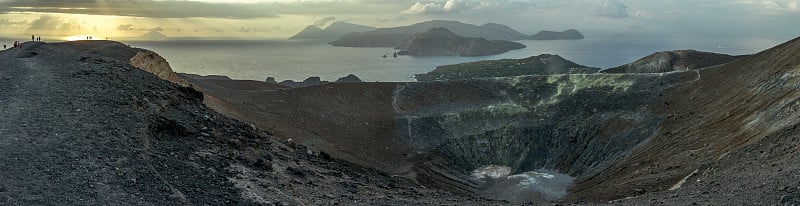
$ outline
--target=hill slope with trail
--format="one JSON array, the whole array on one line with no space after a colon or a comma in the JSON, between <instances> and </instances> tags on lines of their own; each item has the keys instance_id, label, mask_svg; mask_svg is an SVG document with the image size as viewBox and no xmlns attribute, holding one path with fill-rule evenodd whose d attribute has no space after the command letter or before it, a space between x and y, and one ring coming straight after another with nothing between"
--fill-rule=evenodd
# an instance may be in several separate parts
<instances>
[{"instance_id":1,"label":"hill slope with trail","mask_svg":"<svg viewBox=\"0 0 800 206\"><path fill-rule=\"evenodd\" d=\"M384 204L397 205L422 204L493 204L482 199L468 198L441 191L422 188L407 179L390 177L379 172L334 159L326 154L309 152L304 146L276 139L267 132L225 117L203 105L203 93L165 80L131 65L130 59L143 50L108 41L77 41L61 43L25 43L24 48L0 51L0 136L0 201L0 205L188 205L197 204L220 205L259 205Z\"/></svg>"}]
</instances>

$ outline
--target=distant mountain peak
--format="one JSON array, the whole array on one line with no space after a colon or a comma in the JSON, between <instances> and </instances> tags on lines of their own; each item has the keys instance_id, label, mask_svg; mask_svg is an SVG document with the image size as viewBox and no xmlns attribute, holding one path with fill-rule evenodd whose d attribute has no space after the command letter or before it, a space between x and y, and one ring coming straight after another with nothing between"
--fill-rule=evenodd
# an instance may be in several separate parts
<instances>
[{"instance_id":1,"label":"distant mountain peak","mask_svg":"<svg viewBox=\"0 0 800 206\"><path fill-rule=\"evenodd\" d=\"M288 39L336 39L341 37L349 33L354 32L359 32L371 30L375 29L375 27L367 26L345 22L343 21L337 21L329 25L324 29L314 25L310 25L298 33Z\"/></svg>"},{"instance_id":2,"label":"distant mountain peak","mask_svg":"<svg viewBox=\"0 0 800 206\"><path fill-rule=\"evenodd\" d=\"M153 30L140 36L140 38L148 40L163 40L168 38L169 37L157 31Z\"/></svg>"}]
</instances>

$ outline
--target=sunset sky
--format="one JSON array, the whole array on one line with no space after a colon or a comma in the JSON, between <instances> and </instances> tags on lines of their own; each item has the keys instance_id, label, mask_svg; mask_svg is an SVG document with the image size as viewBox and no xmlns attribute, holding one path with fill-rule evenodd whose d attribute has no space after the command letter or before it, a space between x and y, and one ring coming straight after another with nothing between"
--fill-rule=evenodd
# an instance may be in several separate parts
<instances>
[{"instance_id":1,"label":"sunset sky","mask_svg":"<svg viewBox=\"0 0 800 206\"><path fill-rule=\"evenodd\" d=\"M35 34L57 38L80 35L117 38L140 36L151 31L157 31L171 37L244 38L286 38L310 24L326 25L337 20L379 27L400 26L433 19L454 20L475 24L492 22L506 24L525 33L534 33L540 30L560 30L575 28L585 32L610 35L619 34L651 34L700 37L752 37L784 39L800 35L800 0L655 0L651 1L631 0L508 0L486 1L464 0L219 0L0 0L0 36L14 36Z\"/></svg>"}]
</instances>

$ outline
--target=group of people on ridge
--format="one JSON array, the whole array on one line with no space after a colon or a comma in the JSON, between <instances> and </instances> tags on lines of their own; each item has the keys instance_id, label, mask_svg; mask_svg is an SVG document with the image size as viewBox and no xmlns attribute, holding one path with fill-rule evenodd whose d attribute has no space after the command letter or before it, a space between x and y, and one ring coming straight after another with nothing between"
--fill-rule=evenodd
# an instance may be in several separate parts
<instances>
[{"instance_id":1,"label":"group of people on ridge","mask_svg":"<svg viewBox=\"0 0 800 206\"><path fill-rule=\"evenodd\" d=\"M31 41L34 42L41 42L41 36L39 36L31 35ZM23 43L19 41L14 41L13 48L22 48ZM7 49L7 45L3 44L4 49Z\"/></svg>"}]
</instances>

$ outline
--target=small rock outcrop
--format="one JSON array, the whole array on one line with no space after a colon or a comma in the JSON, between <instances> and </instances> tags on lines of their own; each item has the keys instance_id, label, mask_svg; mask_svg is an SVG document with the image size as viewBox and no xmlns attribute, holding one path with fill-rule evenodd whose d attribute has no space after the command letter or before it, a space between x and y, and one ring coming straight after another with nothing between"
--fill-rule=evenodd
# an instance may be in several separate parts
<instances>
[{"instance_id":1,"label":"small rock outcrop","mask_svg":"<svg viewBox=\"0 0 800 206\"><path fill-rule=\"evenodd\" d=\"M362 80L356 76L352 74L350 74L346 76L338 79L334 82L338 83L353 82L362 82Z\"/></svg>"},{"instance_id":2,"label":"small rock outcrop","mask_svg":"<svg viewBox=\"0 0 800 206\"><path fill-rule=\"evenodd\" d=\"M530 39L535 40L577 40L584 39L584 35L582 34L578 31L574 29L570 29L562 32L550 31L541 31L536 34L532 35Z\"/></svg>"},{"instance_id":3,"label":"small rock outcrop","mask_svg":"<svg viewBox=\"0 0 800 206\"><path fill-rule=\"evenodd\" d=\"M187 82L178 76L171 68L168 62L162 57L156 53L148 50L139 50L134 56L130 58L129 63L135 67L153 74L160 78L176 83L183 85L187 85Z\"/></svg>"},{"instance_id":4,"label":"small rock outcrop","mask_svg":"<svg viewBox=\"0 0 800 206\"><path fill-rule=\"evenodd\" d=\"M743 56L736 56L691 50L677 50L675 51L664 51L655 53L631 63L601 71L604 73L658 73L676 71L685 71L699 69L724 64L735 60Z\"/></svg>"},{"instance_id":5,"label":"small rock outcrop","mask_svg":"<svg viewBox=\"0 0 800 206\"><path fill-rule=\"evenodd\" d=\"M482 56L498 54L513 50L525 48L525 45L514 42L499 40L488 40L481 38L469 38L458 35L445 28L437 27L422 33L414 35L408 42L404 50L398 52L398 55L427 56Z\"/></svg>"},{"instance_id":6,"label":"small rock outcrop","mask_svg":"<svg viewBox=\"0 0 800 206\"><path fill-rule=\"evenodd\" d=\"M570 74L583 74L596 73L600 69L576 64L557 55L544 54L523 59L514 59L490 60L466 63L450 65L440 66L433 71L423 74L414 75L418 81L440 81L494 77L506 77L528 75Z\"/></svg>"}]
</instances>

